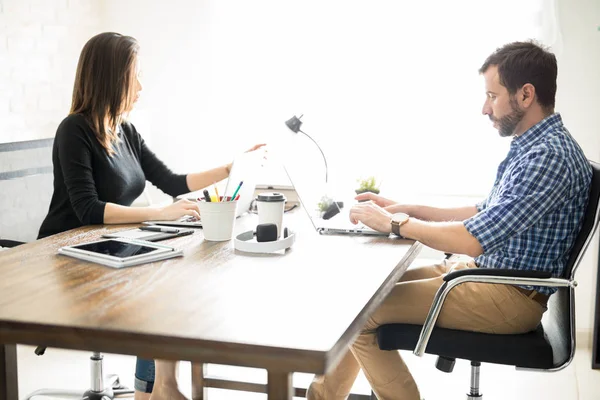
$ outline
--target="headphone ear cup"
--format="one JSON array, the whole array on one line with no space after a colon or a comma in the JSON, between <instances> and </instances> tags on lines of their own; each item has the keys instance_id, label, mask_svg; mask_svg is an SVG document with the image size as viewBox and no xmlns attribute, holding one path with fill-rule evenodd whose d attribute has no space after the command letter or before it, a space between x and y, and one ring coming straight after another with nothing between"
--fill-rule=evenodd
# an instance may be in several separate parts
<instances>
[{"instance_id":1,"label":"headphone ear cup","mask_svg":"<svg viewBox=\"0 0 600 400\"><path fill-rule=\"evenodd\" d=\"M257 242L268 242L277 241L277 224L268 223L266 224L259 224L256 229L256 236Z\"/></svg>"},{"instance_id":2,"label":"headphone ear cup","mask_svg":"<svg viewBox=\"0 0 600 400\"><path fill-rule=\"evenodd\" d=\"M284 229L284 238L287 238L289 234L288 229L286 226Z\"/></svg>"}]
</instances>

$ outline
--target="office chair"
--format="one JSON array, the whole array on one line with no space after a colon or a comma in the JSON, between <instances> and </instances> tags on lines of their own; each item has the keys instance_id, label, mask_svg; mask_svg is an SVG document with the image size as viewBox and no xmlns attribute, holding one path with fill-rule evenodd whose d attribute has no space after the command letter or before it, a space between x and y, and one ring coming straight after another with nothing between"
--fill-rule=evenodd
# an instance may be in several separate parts
<instances>
[{"instance_id":1,"label":"office chair","mask_svg":"<svg viewBox=\"0 0 600 400\"><path fill-rule=\"evenodd\" d=\"M456 358L471 360L470 391L467 395L467 400L483 399L479 389L480 367L482 362L516 366L516 370L533 370L558 371L568 366L574 357L575 347L575 326L574 289L577 285L574 274L597 228L600 215L600 164L591 161L593 172L588 203L581 230L576 239L562 277L553 279L550 273L534 271L525 271L490 269L483 268L455 271L444 277L445 282L436 294L424 325L398 324L381 325L376 332L380 350L413 350L415 355L421 356L425 353L438 355L436 367L443 372L452 372ZM558 288L557 292L550 296L548 307L540 324L535 331L522 334L490 334L439 328L434 326L447 294L456 286L466 282L474 282L496 284L544 286Z\"/></svg>"},{"instance_id":2,"label":"office chair","mask_svg":"<svg viewBox=\"0 0 600 400\"><path fill-rule=\"evenodd\" d=\"M11 248L32 240L36 239L39 227L48 210L53 190L53 172L51 159L53 139L40 139L37 140L0 144L0 222L0 247ZM34 396L42 395L53 396L77 396L92 400L107 400L119 395L134 392L120 385L118 376L112 375L104 378L102 364L103 356L99 353L94 353L91 357L91 389L84 393L73 391L39 390L27 396L27 400ZM39 347L34 351L38 355L43 355L46 347Z\"/></svg>"}]
</instances>

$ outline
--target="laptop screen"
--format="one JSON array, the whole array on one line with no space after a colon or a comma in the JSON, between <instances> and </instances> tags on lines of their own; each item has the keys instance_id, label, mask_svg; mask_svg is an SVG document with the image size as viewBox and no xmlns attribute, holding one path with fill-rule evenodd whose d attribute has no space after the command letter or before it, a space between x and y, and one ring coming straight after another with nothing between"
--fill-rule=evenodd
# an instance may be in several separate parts
<instances>
[{"instance_id":1,"label":"laptop screen","mask_svg":"<svg viewBox=\"0 0 600 400\"><path fill-rule=\"evenodd\" d=\"M295 156L287 157L282 164L290 182L296 192L302 207L308 215L311 222L316 231L320 232L323 227L334 221L351 225L348 219L348 209L343 206L353 204L352 193L349 193L350 199L342 200L340 195L334 195L333 186L329 182L325 182L325 167L318 162L322 160L319 154L318 158L312 158L314 162L309 161L312 157L307 157L302 160L298 160Z\"/></svg>"},{"instance_id":2,"label":"laptop screen","mask_svg":"<svg viewBox=\"0 0 600 400\"><path fill-rule=\"evenodd\" d=\"M248 153L243 153L239 155L234 159L230 173L223 195L225 197L230 197L234 195L239 196L236 212L236 216L240 216L249 210L253 200L256 185L262 163L263 155L263 151L255 151Z\"/></svg>"},{"instance_id":3,"label":"laptop screen","mask_svg":"<svg viewBox=\"0 0 600 400\"><path fill-rule=\"evenodd\" d=\"M355 194L350 185L325 180L325 165L321 155L315 145L308 141L302 142L303 138L297 135L285 147L283 152L284 156L282 163L289 180L296 192L301 204L308 216L316 232L323 233L347 233L388 235L385 233L377 232L361 224L355 225L350 222L349 211L356 202Z\"/></svg>"}]
</instances>

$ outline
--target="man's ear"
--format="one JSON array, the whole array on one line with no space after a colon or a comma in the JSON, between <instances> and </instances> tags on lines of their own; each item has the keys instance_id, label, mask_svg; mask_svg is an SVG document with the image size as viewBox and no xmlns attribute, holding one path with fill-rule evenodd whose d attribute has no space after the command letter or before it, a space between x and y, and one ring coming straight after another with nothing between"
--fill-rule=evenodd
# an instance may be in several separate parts
<instances>
[{"instance_id":1,"label":"man's ear","mask_svg":"<svg viewBox=\"0 0 600 400\"><path fill-rule=\"evenodd\" d=\"M528 108L534 103L535 97L535 88L532 84L528 83L527 83L521 88L519 101L524 108Z\"/></svg>"}]
</instances>

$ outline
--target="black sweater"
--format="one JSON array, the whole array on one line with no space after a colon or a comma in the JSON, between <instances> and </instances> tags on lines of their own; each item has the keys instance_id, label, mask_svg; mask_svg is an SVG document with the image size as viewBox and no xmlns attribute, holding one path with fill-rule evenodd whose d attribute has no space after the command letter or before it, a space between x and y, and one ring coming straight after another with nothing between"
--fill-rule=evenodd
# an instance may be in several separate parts
<instances>
[{"instance_id":1,"label":"black sweater","mask_svg":"<svg viewBox=\"0 0 600 400\"><path fill-rule=\"evenodd\" d=\"M169 195L174 196L189 192L186 181L186 175L174 174L147 146L133 125L129 123L122 123L118 134L120 141L114 145L115 153L111 158L97 139L90 125L82 115L74 114L64 119L58 128L53 147L53 159L54 191L48 213L40 228L38 239L85 225L104 223L104 210L107 202L128 206L142 193L147 179Z\"/></svg>"}]
</instances>

